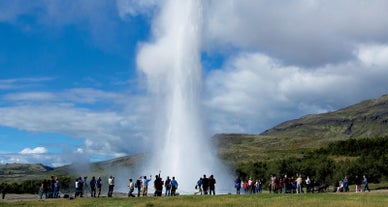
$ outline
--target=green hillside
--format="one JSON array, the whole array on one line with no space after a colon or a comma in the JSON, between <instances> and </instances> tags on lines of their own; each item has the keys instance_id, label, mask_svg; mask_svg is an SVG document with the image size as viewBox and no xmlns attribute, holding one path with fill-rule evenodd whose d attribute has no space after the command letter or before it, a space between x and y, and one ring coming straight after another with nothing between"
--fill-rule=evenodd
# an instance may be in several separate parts
<instances>
[{"instance_id":1,"label":"green hillside","mask_svg":"<svg viewBox=\"0 0 388 207\"><path fill-rule=\"evenodd\" d=\"M315 149L326 146L330 143L337 141L352 139L383 137L388 136L388 94L379 98L368 100L362 102L333 112L318 114L304 116L298 119L287 121L267 130L262 133L257 135L249 134L219 134L214 136L219 150L219 156L228 163L233 165L240 162L248 162L252 161L277 159L292 156L302 156L305 151Z\"/></svg>"}]
</instances>

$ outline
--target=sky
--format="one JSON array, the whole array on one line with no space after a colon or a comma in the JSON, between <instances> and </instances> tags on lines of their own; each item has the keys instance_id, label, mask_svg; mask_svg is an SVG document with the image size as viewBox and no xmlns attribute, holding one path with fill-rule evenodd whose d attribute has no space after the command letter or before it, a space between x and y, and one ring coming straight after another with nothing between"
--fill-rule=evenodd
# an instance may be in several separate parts
<instances>
[{"instance_id":1,"label":"sky","mask_svg":"<svg viewBox=\"0 0 388 207\"><path fill-rule=\"evenodd\" d=\"M121 156L146 152L152 141L151 131L154 121L152 111L153 103L147 88L145 75L139 68L139 51L146 45L154 42L157 34L161 33L161 22L156 18L168 0L102 0L96 1L82 0L74 1L52 0L0 0L0 164L11 163L41 163L54 167L81 161L99 161ZM243 133L258 134L285 121L306 115L333 111L367 99L376 98L388 93L388 12L388 0L341 0L337 1L305 0L277 1L257 0L208 0L203 2L203 27L200 31L201 47L202 85L198 86L201 90L201 107L208 137L218 133ZM180 21L168 20L168 14L163 21L175 23Z\"/></svg>"}]
</instances>

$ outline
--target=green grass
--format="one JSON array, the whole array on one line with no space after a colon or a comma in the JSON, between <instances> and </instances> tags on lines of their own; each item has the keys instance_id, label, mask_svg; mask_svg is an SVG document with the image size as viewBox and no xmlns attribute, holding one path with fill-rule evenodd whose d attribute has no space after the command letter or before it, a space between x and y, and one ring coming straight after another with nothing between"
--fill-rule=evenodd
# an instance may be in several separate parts
<instances>
[{"instance_id":1,"label":"green grass","mask_svg":"<svg viewBox=\"0 0 388 207\"><path fill-rule=\"evenodd\" d=\"M230 195L208 196L188 196L166 197L154 197L128 198L124 197L112 198L99 198L97 199L87 198L71 200L60 199L56 200L30 201L14 201L0 202L0 207L12 207L16 206L35 207L41 206L54 207L68 206L75 207L118 207L123 206L146 207L174 207L183 206L194 207L199 206L203 207L212 206L229 207L240 206L244 207L251 206L259 207L262 206L281 207L288 206L286 207L321 206L326 206L333 207L337 206L346 207L370 206L383 207L388 203L388 197L386 193L339 193L335 194L331 193L325 193L321 194L302 194L298 195L294 194L269 194L247 195Z\"/></svg>"}]
</instances>

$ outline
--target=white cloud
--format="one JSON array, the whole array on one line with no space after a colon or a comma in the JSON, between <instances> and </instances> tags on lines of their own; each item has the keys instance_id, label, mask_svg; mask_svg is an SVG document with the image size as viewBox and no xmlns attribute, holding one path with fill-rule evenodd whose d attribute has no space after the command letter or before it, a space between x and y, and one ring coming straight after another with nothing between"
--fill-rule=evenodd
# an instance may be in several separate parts
<instances>
[{"instance_id":1,"label":"white cloud","mask_svg":"<svg viewBox=\"0 0 388 207\"><path fill-rule=\"evenodd\" d=\"M127 19L128 15L132 16L136 16L142 14L149 15L150 12L162 2L163 1L153 0L117 0L116 3L119 15L122 19Z\"/></svg>"},{"instance_id":2,"label":"white cloud","mask_svg":"<svg viewBox=\"0 0 388 207\"><path fill-rule=\"evenodd\" d=\"M49 151L44 147L37 147L32 149L30 148L26 148L21 151L20 154L41 154L46 153Z\"/></svg>"},{"instance_id":3,"label":"white cloud","mask_svg":"<svg viewBox=\"0 0 388 207\"><path fill-rule=\"evenodd\" d=\"M388 42L388 14L386 10L388 2L383 0L363 1L364 0L324 1L320 0L312 1L301 0L297 1L274 1L226 0L221 2L217 1L209 1L207 11L207 23L204 46L209 50L221 51L230 46L236 49L260 52L282 61L287 64L307 66L316 66L330 63L334 64L354 59L353 51L359 42L376 42L381 43Z\"/></svg>"},{"instance_id":4,"label":"white cloud","mask_svg":"<svg viewBox=\"0 0 388 207\"><path fill-rule=\"evenodd\" d=\"M369 66L386 67L388 66L388 45L378 44L362 44L364 45L360 45L358 50L356 54L360 60L360 61Z\"/></svg>"},{"instance_id":5,"label":"white cloud","mask_svg":"<svg viewBox=\"0 0 388 207\"><path fill-rule=\"evenodd\" d=\"M388 92L388 87L383 77L388 77L388 67L375 67L382 64L380 57L385 51L385 47L381 46L379 52L368 53L367 58L362 57L351 62L336 64L329 64L322 67L310 68L287 66L276 60L260 53L243 53L232 60L221 69L212 71L206 79L206 83L208 94L205 102L210 114L209 118L213 128L219 132L260 132L281 122L310 113L321 113L356 103L365 99L378 97ZM368 49L360 52L369 51L369 46Z\"/></svg>"}]
</instances>

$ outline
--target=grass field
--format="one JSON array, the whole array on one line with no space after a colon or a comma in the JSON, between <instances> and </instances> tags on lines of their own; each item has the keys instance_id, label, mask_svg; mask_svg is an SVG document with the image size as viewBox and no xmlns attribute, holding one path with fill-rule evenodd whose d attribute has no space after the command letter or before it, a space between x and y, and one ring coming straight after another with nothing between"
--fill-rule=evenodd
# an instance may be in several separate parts
<instances>
[{"instance_id":1,"label":"grass field","mask_svg":"<svg viewBox=\"0 0 388 207\"><path fill-rule=\"evenodd\" d=\"M180 206L197 207L197 206L204 207L211 206L230 207L239 206L243 207L252 206L291 207L313 207L327 206L332 207L338 206L345 207L372 206L379 207L387 206L388 202L388 192L382 193L337 193L293 194L268 194L242 195L228 195L206 196L193 196L185 195L173 197L150 197L130 198L124 197L102 198L85 198L69 200L67 199L29 200L0 201L0 207L14 207L18 206L29 207L63 207L67 206L76 207L119 207L123 206L146 207L176 207Z\"/></svg>"}]
</instances>

